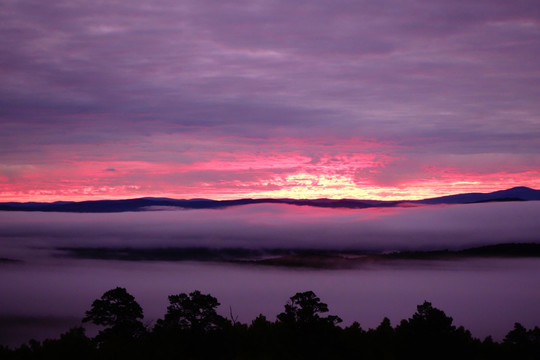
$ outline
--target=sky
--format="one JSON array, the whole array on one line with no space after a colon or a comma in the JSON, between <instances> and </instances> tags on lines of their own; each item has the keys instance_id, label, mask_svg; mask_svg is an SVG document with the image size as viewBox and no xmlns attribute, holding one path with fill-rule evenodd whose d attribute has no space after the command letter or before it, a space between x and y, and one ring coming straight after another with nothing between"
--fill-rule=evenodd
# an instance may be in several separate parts
<instances>
[{"instance_id":1,"label":"sky","mask_svg":"<svg viewBox=\"0 0 540 360\"><path fill-rule=\"evenodd\" d=\"M130 0L105 1L61 0L0 0L0 201L48 201L132 198L146 196L225 199L250 197L416 199L464 192L487 192L517 186L540 187L540 3L536 0L419 1L407 0L353 1L331 0L290 1Z\"/></svg>"}]
</instances>

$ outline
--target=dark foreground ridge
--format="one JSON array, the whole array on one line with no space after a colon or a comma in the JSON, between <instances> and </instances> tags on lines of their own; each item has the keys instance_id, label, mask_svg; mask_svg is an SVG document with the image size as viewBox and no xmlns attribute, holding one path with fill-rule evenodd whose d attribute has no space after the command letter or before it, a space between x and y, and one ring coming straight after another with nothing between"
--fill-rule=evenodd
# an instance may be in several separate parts
<instances>
[{"instance_id":1,"label":"dark foreground ridge","mask_svg":"<svg viewBox=\"0 0 540 360\"><path fill-rule=\"evenodd\" d=\"M74 202L36 203L38 202L20 203L16 202L0 203L0 211L31 211L54 212L103 213L107 213L169 209L214 209L253 204L283 204L301 206L307 206L327 208L344 208L357 209L379 207L391 207L412 205L463 204L490 202L519 201L529 201L540 200L540 191L525 187L517 187L509 189L488 193L473 193L453 195L415 201L387 201L344 199L337 200L329 199L248 199L226 200L213 200L203 199L181 200L165 198L153 198L149 197L143 198L119 200L105 200Z\"/></svg>"},{"instance_id":2,"label":"dark foreground ridge","mask_svg":"<svg viewBox=\"0 0 540 360\"><path fill-rule=\"evenodd\" d=\"M253 265L260 265L284 267L314 268L327 269L339 269L360 267L369 264L391 264L397 260L437 260L482 257L482 258L497 257L540 257L540 243L506 243L455 250L413 251L396 251L391 253L357 250L296 249L282 249L278 248L266 249L230 248L188 247L148 248L82 247L64 247L56 248L60 256L89 259L135 261L187 261L220 262Z\"/></svg>"},{"instance_id":3,"label":"dark foreground ridge","mask_svg":"<svg viewBox=\"0 0 540 360\"><path fill-rule=\"evenodd\" d=\"M220 304L215 297L197 291L170 295L165 315L154 323L143 323L143 309L125 288L117 287L106 292L94 301L82 320L100 327L99 333L93 338L87 337L84 326L76 327L61 335L59 339L48 339L41 342L33 340L15 349L0 346L0 358L8 360L25 359L221 359L229 360L258 359L439 359L540 359L540 328L527 329L517 322L500 343L493 341L491 337L481 340L473 337L469 330L453 324L453 319L427 301L417 306L417 312L393 327L388 318L384 318L376 329L363 329L357 321L347 327L338 326L342 321L337 315L327 315L329 308L313 291L300 292L291 297L273 323L261 314L248 325L238 322L231 308L229 318L219 315L216 310Z\"/></svg>"}]
</instances>

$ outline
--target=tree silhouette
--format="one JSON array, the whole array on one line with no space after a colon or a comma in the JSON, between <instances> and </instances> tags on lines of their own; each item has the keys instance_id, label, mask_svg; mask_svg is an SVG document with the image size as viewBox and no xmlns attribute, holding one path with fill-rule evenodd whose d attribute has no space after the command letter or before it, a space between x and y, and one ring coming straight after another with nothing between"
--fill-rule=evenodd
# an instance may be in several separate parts
<instances>
[{"instance_id":1,"label":"tree silhouette","mask_svg":"<svg viewBox=\"0 0 540 360\"><path fill-rule=\"evenodd\" d=\"M82 360L95 358L96 350L94 342L86 336L84 327L76 327L63 334L61 334L59 339L47 339L43 341L40 352L48 355L43 358L52 359L56 359L60 360L65 359L78 359Z\"/></svg>"},{"instance_id":2,"label":"tree silhouette","mask_svg":"<svg viewBox=\"0 0 540 360\"><path fill-rule=\"evenodd\" d=\"M83 321L107 327L106 329L100 332L97 339L102 341L108 338L120 338L127 339L134 338L144 332L144 326L140 320L143 318L143 310L132 295L127 292L125 288L117 287L104 293L101 298L94 301L90 310L86 312Z\"/></svg>"},{"instance_id":3,"label":"tree silhouette","mask_svg":"<svg viewBox=\"0 0 540 360\"><path fill-rule=\"evenodd\" d=\"M290 298L276 322L269 321L264 315L260 315L248 326L235 320L234 324L215 313L219 303L213 296L195 292L169 296L170 305L164 319L159 320L152 333L145 332L140 320L143 316L142 310L133 297L124 288L115 288L104 293L100 299L94 301L83 321L106 327L95 339L88 338L83 327L73 328L56 339L46 339L41 342L33 339L13 350L0 344L0 359L12 360L27 359L79 359L96 360L125 358L134 360L143 359L277 359L315 360L322 359L479 359L540 359L540 328L527 329L517 322L501 343L494 342L491 336L482 341L473 338L468 330L453 325L450 317L427 301L417 307L416 313L393 328L388 318L384 318L380 325L374 329L363 330L357 321L347 328L336 327L337 316L320 316L328 311L328 307L311 291L299 293Z\"/></svg>"},{"instance_id":4,"label":"tree silhouette","mask_svg":"<svg viewBox=\"0 0 540 360\"><path fill-rule=\"evenodd\" d=\"M453 319L440 310L432 306L430 302L425 301L423 304L417 306L417 312L408 320L403 320L395 330L400 339L402 347L401 352L417 358L438 358L442 359L467 358L474 349L473 339L469 331L461 327L457 328L452 324Z\"/></svg>"},{"instance_id":5,"label":"tree silhouette","mask_svg":"<svg viewBox=\"0 0 540 360\"><path fill-rule=\"evenodd\" d=\"M313 324L319 322L327 323L334 325L342 321L338 316L330 315L326 317L320 317L320 314L328 312L328 307L326 303L321 302L319 297L317 297L313 291L308 291L306 292L296 293L285 306L285 311L277 315L278 320L285 323L308 324Z\"/></svg>"},{"instance_id":6,"label":"tree silhouette","mask_svg":"<svg viewBox=\"0 0 540 360\"><path fill-rule=\"evenodd\" d=\"M456 328L452 325L453 319L447 316L443 311L433 307L430 302L425 301L422 305L417 305L417 311L409 321L409 325L417 332L429 336L434 336L448 334L454 331Z\"/></svg>"},{"instance_id":7,"label":"tree silhouette","mask_svg":"<svg viewBox=\"0 0 540 360\"><path fill-rule=\"evenodd\" d=\"M332 315L324 317L320 315L328 312L328 306L317 297L313 291L308 291L297 293L291 297L285 306L285 311L277 315L278 322L277 327L280 350L282 354L287 354L288 357L298 359L315 359L330 358L334 357L336 349L339 348L338 340L338 336L340 329L335 325L342 321L339 317Z\"/></svg>"},{"instance_id":8,"label":"tree silhouette","mask_svg":"<svg viewBox=\"0 0 540 360\"><path fill-rule=\"evenodd\" d=\"M521 345L528 344L530 341L529 333L525 327L521 324L516 322L513 329L508 333L504 339L504 342L508 344L517 345Z\"/></svg>"},{"instance_id":9,"label":"tree silhouette","mask_svg":"<svg viewBox=\"0 0 540 360\"><path fill-rule=\"evenodd\" d=\"M515 323L513 329L504 337L503 343L508 351L517 358L521 358L540 359L540 328L536 327L531 330L527 330L521 323ZM532 356L534 353L536 356Z\"/></svg>"},{"instance_id":10,"label":"tree silhouette","mask_svg":"<svg viewBox=\"0 0 540 360\"><path fill-rule=\"evenodd\" d=\"M216 309L220 304L216 298L208 294L203 294L197 290L189 294L182 293L177 295L172 295L168 297L170 304L167 308L167 312L163 319L157 320L156 328L161 329L190 330L197 332L206 332L222 328L228 322L225 318L217 314Z\"/></svg>"}]
</instances>

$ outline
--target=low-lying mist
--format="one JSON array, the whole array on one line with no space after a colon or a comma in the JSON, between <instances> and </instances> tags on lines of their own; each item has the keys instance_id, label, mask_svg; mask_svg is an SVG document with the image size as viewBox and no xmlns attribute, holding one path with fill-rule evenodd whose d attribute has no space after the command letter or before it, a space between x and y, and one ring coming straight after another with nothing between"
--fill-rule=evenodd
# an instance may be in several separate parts
<instances>
[{"instance_id":1,"label":"low-lying mist","mask_svg":"<svg viewBox=\"0 0 540 360\"><path fill-rule=\"evenodd\" d=\"M4 292L0 299L0 344L18 345L32 337L40 339L57 335L78 324L91 303L105 291L117 286L126 287L141 303L145 311L145 320L151 323L164 314L168 295L197 290L215 295L222 304L220 311L226 316L231 306L242 322L250 322L261 312L272 319L281 311L288 297L299 291L314 290L347 325L357 320L364 326L376 327L385 315L394 323L410 315L417 305L427 300L447 311L459 325L465 325L476 336L493 335L499 341L517 320L529 328L540 324L537 305L540 300L539 258L463 258L446 260L371 263L358 267L301 267L238 265L221 259L263 253L275 254L287 249L352 250L374 251L458 249L503 243L540 242L540 202L506 202L462 205L377 209L328 209L282 205L254 205L216 210L155 211L109 214L0 212L0 284ZM132 250L123 255L122 249Z\"/></svg>"},{"instance_id":2,"label":"low-lying mist","mask_svg":"<svg viewBox=\"0 0 540 360\"><path fill-rule=\"evenodd\" d=\"M540 202L505 202L462 205L377 209L326 209L285 205L252 205L221 209L166 211L153 211L103 214L2 212L0 218L0 239L2 243L1 258L11 258L18 255L13 252L20 248L49 249L65 247L159 248L206 247L214 248L359 250L376 251L458 249L467 247L510 242L535 242L540 240L540 224L536 216L540 213Z\"/></svg>"}]
</instances>

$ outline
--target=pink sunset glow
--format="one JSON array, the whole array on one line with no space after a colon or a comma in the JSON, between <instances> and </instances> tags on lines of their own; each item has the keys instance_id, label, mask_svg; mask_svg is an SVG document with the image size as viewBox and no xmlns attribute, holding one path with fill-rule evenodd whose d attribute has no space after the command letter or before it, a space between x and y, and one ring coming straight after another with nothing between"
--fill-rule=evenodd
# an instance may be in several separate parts
<instances>
[{"instance_id":1,"label":"pink sunset glow","mask_svg":"<svg viewBox=\"0 0 540 360\"><path fill-rule=\"evenodd\" d=\"M301 198L416 199L466 192L487 192L517 186L540 187L540 6L537 1L411 2L388 0L375 2L263 2L167 1L156 3L144 0L111 2L31 1L4 0L0 18L0 201L46 201L131 198L143 196L216 199L280 197Z\"/></svg>"}]
</instances>

